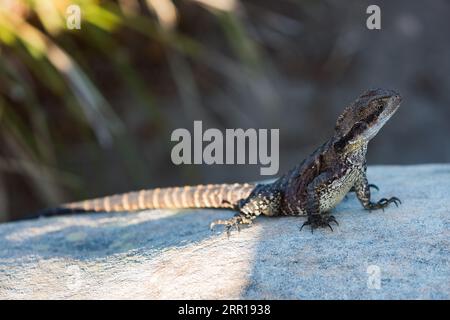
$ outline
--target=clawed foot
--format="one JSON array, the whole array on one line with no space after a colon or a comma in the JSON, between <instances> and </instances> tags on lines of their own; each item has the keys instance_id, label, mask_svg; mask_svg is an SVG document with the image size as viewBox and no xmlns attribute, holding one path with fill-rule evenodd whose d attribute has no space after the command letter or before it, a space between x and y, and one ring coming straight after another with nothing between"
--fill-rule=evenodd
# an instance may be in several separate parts
<instances>
[{"instance_id":1,"label":"clawed foot","mask_svg":"<svg viewBox=\"0 0 450 320\"><path fill-rule=\"evenodd\" d=\"M302 230L304 226L309 225L311 229L312 234L313 230L318 228L329 227L332 232L334 228L332 228L330 223L333 222L337 225L339 225L334 216L330 215L326 215L316 214L318 215L314 215L308 216L308 220L302 224L301 228L300 226L300 231Z\"/></svg>"},{"instance_id":2,"label":"clawed foot","mask_svg":"<svg viewBox=\"0 0 450 320\"><path fill-rule=\"evenodd\" d=\"M234 227L239 233L240 231L240 225L250 225L252 222L252 220L240 215L236 215L236 216L230 219L224 220L218 220L214 221L210 224L210 228L212 232L213 231L215 226L218 225L224 225L228 238L231 233L231 231Z\"/></svg>"},{"instance_id":3,"label":"clawed foot","mask_svg":"<svg viewBox=\"0 0 450 320\"><path fill-rule=\"evenodd\" d=\"M401 204L401 200L396 197L392 197L388 199L387 198L383 198L381 199L376 203L372 203L370 204L368 209L370 210L377 209L382 209L384 212L384 208L386 208L390 203L394 203L398 208L399 204Z\"/></svg>"}]
</instances>

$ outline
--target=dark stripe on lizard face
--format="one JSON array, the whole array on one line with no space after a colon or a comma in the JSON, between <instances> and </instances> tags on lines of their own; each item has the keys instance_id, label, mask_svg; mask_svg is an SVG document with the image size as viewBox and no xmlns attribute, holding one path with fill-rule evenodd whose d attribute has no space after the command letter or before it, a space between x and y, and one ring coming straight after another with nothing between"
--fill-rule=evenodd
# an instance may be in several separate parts
<instances>
[{"instance_id":1,"label":"dark stripe on lizard face","mask_svg":"<svg viewBox=\"0 0 450 320\"><path fill-rule=\"evenodd\" d=\"M381 100L378 100L377 102L378 104L377 109L373 112L372 112L365 118L362 121L368 124L370 124L377 120L382 112L383 112L385 103Z\"/></svg>"}]
</instances>

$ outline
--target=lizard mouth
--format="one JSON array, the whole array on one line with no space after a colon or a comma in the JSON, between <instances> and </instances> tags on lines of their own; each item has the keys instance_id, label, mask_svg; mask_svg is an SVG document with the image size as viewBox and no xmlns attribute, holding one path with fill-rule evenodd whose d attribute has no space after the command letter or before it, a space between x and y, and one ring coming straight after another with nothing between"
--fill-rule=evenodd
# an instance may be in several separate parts
<instances>
[{"instance_id":1,"label":"lizard mouth","mask_svg":"<svg viewBox=\"0 0 450 320\"><path fill-rule=\"evenodd\" d=\"M392 117L392 115L396 112L399 107L402 100L401 96L397 94L397 95L394 96L390 98L385 109L380 113L379 120L385 121L383 123L383 124Z\"/></svg>"},{"instance_id":2,"label":"lizard mouth","mask_svg":"<svg viewBox=\"0 0 450 320\"><path fill-rule=\"evenodd\" d=\"M398 94L397 94L389 99L391 100L389 101L385 111L387 111L392 115L399 107L402 101L402 97Z\"/></svg>"}]
</instances>

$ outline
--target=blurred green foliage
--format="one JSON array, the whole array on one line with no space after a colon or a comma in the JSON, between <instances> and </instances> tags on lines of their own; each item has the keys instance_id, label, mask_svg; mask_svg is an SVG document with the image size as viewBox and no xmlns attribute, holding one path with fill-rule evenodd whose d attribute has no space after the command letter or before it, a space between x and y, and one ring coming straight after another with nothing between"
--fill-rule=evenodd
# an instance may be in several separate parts
<instances>
[{"instance_id":1,"label":"blurred green foliage","mask_svg":"<svg viewBox=\"0 0 450 320\"><path fill-rule=\"evenodd\" d=\"M30 191L42 205L52 205L64 200L64 189L75 193L88 183L61 165L60 153L69 153L74 144L92 141L102 148L115 148L127 164L129 173L139 182L145 179L145 167L137 145L130 135L129 125L123 119L127 109L119 108L106 97L110 96L108 81L115 82L132 97L135 104L127 108L143 108L148 126L157 129L164 125L164 120L153 93L151 85L139 70L138 59L155 59L159 61L168 61L169 69L180 95L195 88L186 59L192 59L220 73L233 77L232 70L233 65L222 55L179 31L179 11L172 0L125 1L69 0L18 0L0 2L0 219L6 219L5 212L11 209L8 199L8 176L21 177L23 192ZM222 28L231 49L239 60L252 71L257 69L259 62L258 49L248 37L239 17L236 1L230 0L217 1L197 0L191 1L207 10ZM75 3L81 10L81 29L68 29L67 20L72 13L67 8ZM128 40L136 37L147 43L139 49ZM102 65L108 65L107 73L103 74ZM136 52L144 47L144 52Z\"/></svg>"}]
</instances>

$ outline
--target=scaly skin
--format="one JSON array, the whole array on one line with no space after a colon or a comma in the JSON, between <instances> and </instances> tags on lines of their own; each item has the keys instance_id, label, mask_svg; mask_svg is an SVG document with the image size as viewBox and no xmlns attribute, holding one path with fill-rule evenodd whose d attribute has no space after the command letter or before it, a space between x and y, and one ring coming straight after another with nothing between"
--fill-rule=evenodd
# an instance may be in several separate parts
<instances>
[{"instance_id":1,"label":"scaly skin","mask_svg":"<svg viewBox=\"0 0 450 320\"><path fill-rule=\"evenodd\" d=\"M379 188L368 183L366 175L366 153L368 143L397 110L401 101L400 95L392 90L377 89L367 91L347 107L337 121L334 135L308 157L274 182L267 184L224 184L191 186L145 190L61 205L60 207L45 210L39 214L46 216L58 214L96 211L94 212L132 211L157 208L232 208L239 212L231 219L214 221L210 226L224 225L228 234L232 228L239 229L239 225L250 225L258 215L272 216L289 215L307 215L307 220L301 227L308 225L312 230L322 227L329 227L332 231L331 222L337 223L336 219L329 213L350 191L354 192L364 208L370 210L383 209L391 203L397 205L402 202L396 197L384 198L375 203L371 201L370 187Z\"/></svg>"},{"instance_id":2,"label":"scaly skin","mask_svg":"<svg viewBox=\"0 0 450 320\"><path fill-rule=\"evenodd\" d=\"M239 203L237 207L239 213L230 220L213 222L212 227L218 224L224 224L228 230L241 224L249 224L260 214L271 216L284 215L307 215L308 219L302 226L309 225L312 232L315 228L324 227L329 227L332 231L331 222L337 223L336 218L327 213L338 204L349 191L355 191L358 199L366 210L383 209L391 203L397 205L401 203L399 199L394 197L388 199L384 198L376 202L371 202L370 187L366 175L366 163L365 159L368 142L373 138L399 107L401 100L400 95L390 90L377 89L367 91L348 107L344 111L337 121L334 135L301 163L273 183L264 185L258 185L249 197Z\"/></svg>"}]
</instances>

